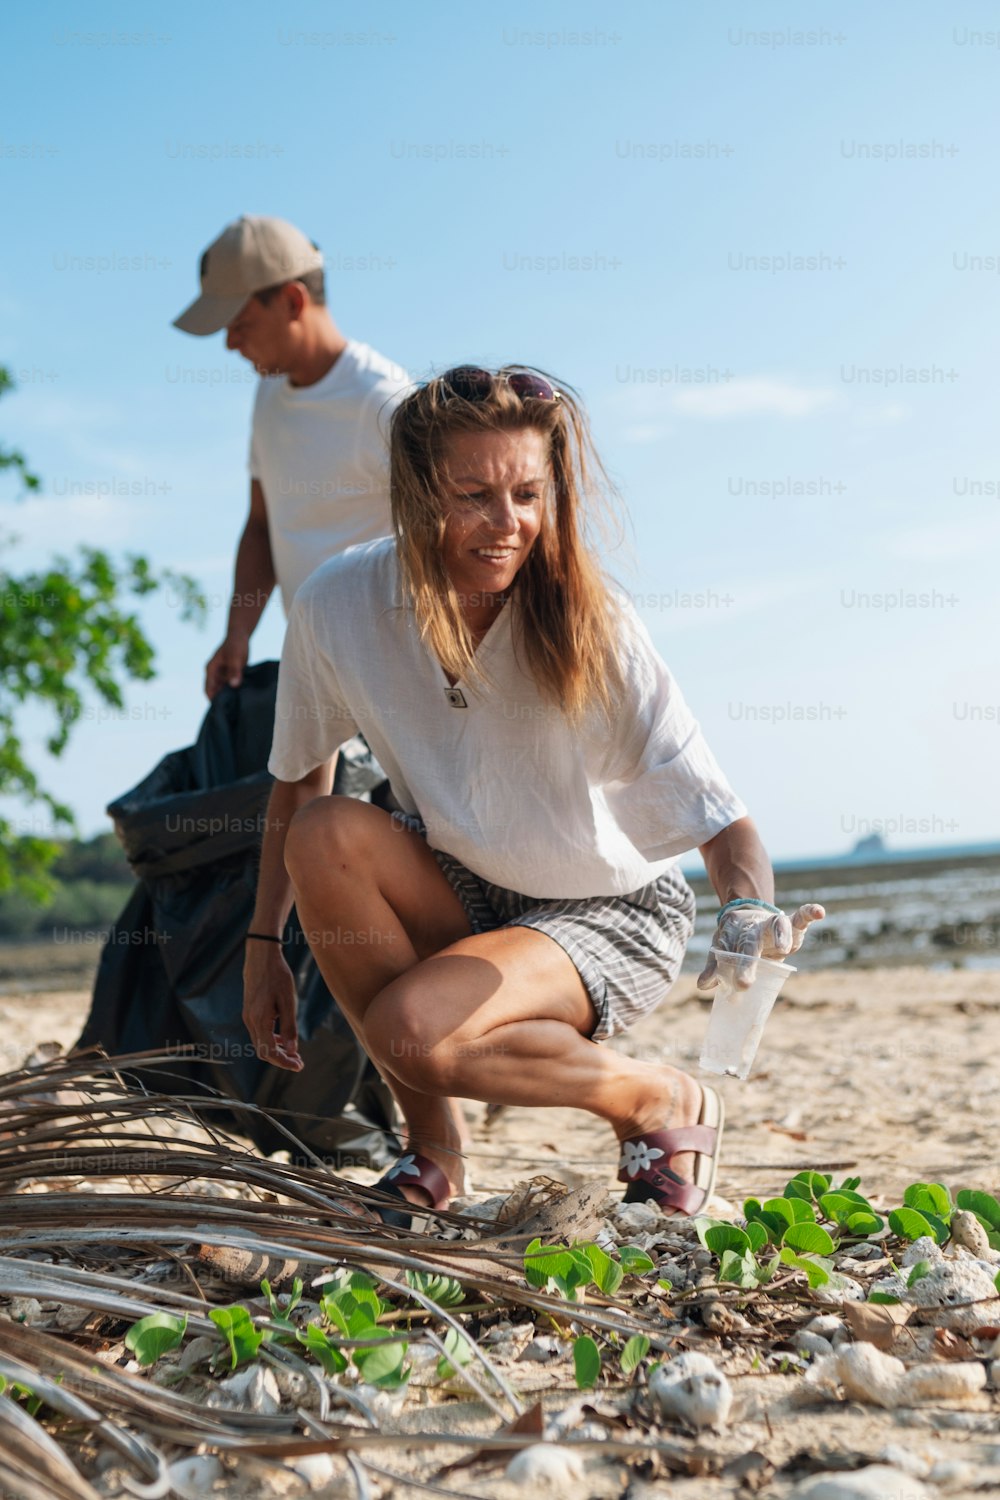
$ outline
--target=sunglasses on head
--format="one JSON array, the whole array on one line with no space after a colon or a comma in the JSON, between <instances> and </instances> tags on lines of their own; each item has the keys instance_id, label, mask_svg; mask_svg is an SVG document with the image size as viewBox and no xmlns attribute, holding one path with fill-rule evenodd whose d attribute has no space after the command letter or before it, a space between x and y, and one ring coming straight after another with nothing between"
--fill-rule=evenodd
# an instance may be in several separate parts
<instances>
[{"instance_id":1,"label":"sunglasses on head","mask_svg":"<svg viewBox=\"0 0 1000 1500\"><path fill-rule=\"evenodd\" d=\"M467 365L454 368L440 377L441 381L456 395L467 401L478 401L486 399L490 395L495 381L499 380L507 384L521 400L559 401L561 393L542 377L530 371L503 371L495 374L481 368Z\"/></svg>"}]
</instances>

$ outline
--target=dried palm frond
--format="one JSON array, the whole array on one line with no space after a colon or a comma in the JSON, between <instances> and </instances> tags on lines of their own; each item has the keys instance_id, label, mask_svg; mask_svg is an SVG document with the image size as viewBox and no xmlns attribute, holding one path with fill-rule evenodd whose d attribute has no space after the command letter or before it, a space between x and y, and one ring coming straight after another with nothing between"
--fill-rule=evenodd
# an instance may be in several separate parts
<instances>
[{"instance_id":1,"label":"dried palm frond","mask_svg":"<svg viewBox=\"0 0 1000 1500\"><path fill-rule=\"evenodd\" d=\"M230 1120L245 1107L229 1099L159 1094L130 1086L129 1072L169 1064L175 1053L144 1053L117 1060L94 1054L54 1059L0 1078L0 1374L41 1400L45 1426L8 1395L0 1397L0 1480L31 1499L94 1500L83 1444L112 1446L147 1482L129 1487L151 1498L164 1493L167 1453L199 1447L286 1459L306 1453L360 1449L375 1443L410 1449L451 1445L490 1448L490 1439L445 1433L388 1433L329 1418L338 1391L293 1350L274 1343L262 1345L262 1358L305 1375L316 1386L316 1411L284 1409L273 1415L211 1406L107 1360L126 1324L159 1311L187 1316L189 1332L218 1334L207 1314L227 1283L254 1291L265 1273L275 1285L295 1273L313 1285L329 1279L333 1266L366 1270L385 1288L422 1307L425 1336L446 1355L434 1323L467 1339L478 1373L462 1372L469 1385L506 1425L525 1411L515 1388L461 1320L462 1309L447 1310L403 1278L406 1272L445 1275L478 1292L479 1306L536 1313L626 1337L642 1332L664 1350L671 1344L657 1315L598 1298L583 1306L526 1285L516 1238L481 1245L389 1229L365 1211L390 1200L379 1191L344 1179L316 1158L307 1166L263 1159L232 1131L213 1124L214 1113ZM69 1334L5 1319L2 1300L16 1297L83 1312ZM469 1229L475 1218L442 1212L439 1221ZM330 1343L348 1350L359 1342L329 1334ZM347 1387L344 1402L372 1416ZM496 1449L511 1451L522 1439L507 1436Z\"/></svg>"}]
</instances>

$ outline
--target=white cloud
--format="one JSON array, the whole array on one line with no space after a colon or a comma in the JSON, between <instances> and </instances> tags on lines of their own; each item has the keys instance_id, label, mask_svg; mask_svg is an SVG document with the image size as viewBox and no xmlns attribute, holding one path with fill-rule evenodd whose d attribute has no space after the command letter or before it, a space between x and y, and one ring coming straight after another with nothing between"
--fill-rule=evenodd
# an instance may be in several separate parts
<instances>
[{"instance_id":1,"label":"white cloud","mask_svg":"<svg viewBox=\"0 0 1000 1500\"><path fill-rule=\"evenodd\" d=\"M30 566L39 566L56 550L64 552L82 544L115 547L130 545L136 537L137 508L134 499L95 495L46 496L34 497L4 511L4 521L9 532L15 535L23 550L18 554Z\"/></svg>"},{"instance_id":2,"label":"white cloud","mask_svg":"<svg viewBox=\"0 0 1000 1500\"><path fill-rule=\"evenodd\" d=\"M770 414L788 418L808 416L833 404L840 399L839 393L824 388L812 389L798 386L786 381L764 377L752 377L674 394L671 402L675 410L690 415L717 418L761 414Z\"/></svg>"}]
</instances>

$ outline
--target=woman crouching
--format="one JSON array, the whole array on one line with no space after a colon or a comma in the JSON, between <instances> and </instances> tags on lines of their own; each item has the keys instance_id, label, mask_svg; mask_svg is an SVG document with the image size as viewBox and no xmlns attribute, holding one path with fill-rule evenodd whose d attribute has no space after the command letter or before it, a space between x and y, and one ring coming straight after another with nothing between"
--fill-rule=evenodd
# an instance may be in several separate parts
<instances>
[{"instance_id":1,"label":"woman crouching","mask_svg":"<svg viewBox=\"0 0 1000 1500\"><path fill-rule=\"evenodd\" d=\"M327 986L395 1094L406 1125L406 1153L379 1185L412 1204L441 1209L464 1187L462 1098L530 1107L573 1106L604 1118L618 1137L627 1199L652 1199L666 1211L697 1213L713 1188L722 1126L721 1100L675 1067L630 1059L598 1044L627 1030L662 1001L677 976L693 926L694 900L675 860L697 846L723 907L714 943L752 956L780 957L795 950L823 908L809 904L789 919L773 905L772 871L760 840L628 599L607 583L586 537L586 512L605 482L574 394L531 369L462 367L428 382L400 404L391 421L391 491L395 536L338 557L317 570L295 597L282 658L271 769L275 777L247 964L244 1018L259 1055L279 1067L299 1068L294 985L278 941L293 901ZM337 748L361 730L385 770L401 815L328 793ZM382 1218L408 1226L406 1205Z\"/></svg>"}]
</instances>

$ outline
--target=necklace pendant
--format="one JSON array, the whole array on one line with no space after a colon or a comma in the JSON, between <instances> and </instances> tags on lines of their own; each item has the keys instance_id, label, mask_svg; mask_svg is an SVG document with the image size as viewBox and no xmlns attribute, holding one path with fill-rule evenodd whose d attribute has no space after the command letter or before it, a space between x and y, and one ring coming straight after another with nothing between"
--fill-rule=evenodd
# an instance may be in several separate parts
<instances>
[{"instance_id":1,"label":"necklace pendant","mask_svg":"<svg viewBox=\"0 0 1000 1500\"><path fill-rule=\"evenodd\" d=\"M455 687L446 687L444 690L447 701L452 708L459 708L464 709L468 707L465 697L461 690Z\"/></svg>"}]
</instances>

